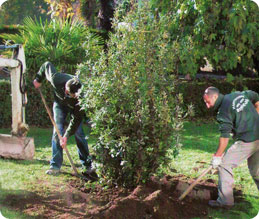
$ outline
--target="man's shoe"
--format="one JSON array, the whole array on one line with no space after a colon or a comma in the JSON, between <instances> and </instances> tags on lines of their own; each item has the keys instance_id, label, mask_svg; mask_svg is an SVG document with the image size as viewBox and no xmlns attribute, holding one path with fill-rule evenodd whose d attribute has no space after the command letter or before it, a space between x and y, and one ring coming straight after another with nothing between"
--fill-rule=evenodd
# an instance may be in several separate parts
<instances>
[{"instance_id":1,"label":"man's shoe","mask_svg":"<svg viewBox=\"0 0 259 219\"><path fill-rule=\"evenodd\" d=\"M224 205L220 203L216 200L210 200L208 204L209 204L210 207L217 208L222 208L229 209L233 207L235 205Z\"/></svg>"},{"instance_id":2,"label":"man's shoe","mask_svg":"<svg viewBox=\"0 0 259 219\"><path fill-rule=\"evenodd\" d=\"M47 173L45 174L52 175L56 175L60 174L60 169L55 169L51 168L45 172Z\"/></svg>"},{"instance_id":3,"label":"man's shoe","mask_svg":"<svg viewBox=\"0 0 259 219\"><path fill-rule=\"evenodd\" d=\"M82 172L82 175L86 177L88 179L92 181L97 181L98 179L98 175L96 173L95 169L90 167L86 169Z\"/></svg>"}]
</instances>

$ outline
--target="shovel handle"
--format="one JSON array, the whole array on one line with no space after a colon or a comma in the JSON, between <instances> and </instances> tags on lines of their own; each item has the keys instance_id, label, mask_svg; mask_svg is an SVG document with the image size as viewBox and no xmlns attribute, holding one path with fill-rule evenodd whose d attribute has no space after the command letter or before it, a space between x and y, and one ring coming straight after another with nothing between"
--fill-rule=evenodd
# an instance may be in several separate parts
<instances>
[{"instance_id":1,"label":"shovel handle","mask_svg":"<svg viewBox=\"0 0 259 219\"><path fill-rule=\"evenodd\" d=\"M208 168L204 170L200 176L191 184L179 198L179 202L180 201L185 198L186 195L189 194L189 193L193 188L201 179L201 178L209 172L212 168L212 166L209 166Z\"/></svg>"},{"instance_id":2,"label":"shovel handle","mask_svg":"<svg viewBox=\"0 0 259 219\"><path fill-rule=\"evenodd\" d=\"M42 100L46 109L50 119L57 133L59 140L63 139L62 138L62 137L56 123L53 118L52 115L51 111L50 110L42 93L40 88L37 88L40 94ZM68 150L66 146L63 147L63 148L65 151L71 165L71 166L73 169L76 175L79 176L79 174L75 166Z\"/></svg>"}]
</instances>

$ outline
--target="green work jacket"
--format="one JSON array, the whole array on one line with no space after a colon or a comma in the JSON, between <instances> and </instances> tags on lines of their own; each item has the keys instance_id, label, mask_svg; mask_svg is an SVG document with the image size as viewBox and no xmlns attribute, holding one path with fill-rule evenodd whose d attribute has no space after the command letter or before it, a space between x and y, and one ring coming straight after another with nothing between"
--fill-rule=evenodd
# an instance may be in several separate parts
<instances>
[{"instance_id":1,"label":"green work jacket","mask_svg":"<svg viewBox=\"0 0 259 219\"><path fill-rule=\"evenodd\" d=\"M47 62L46 62L40 69L38 73L36 75L36 79L40 84L45 79L47 79L51 84L54 89L54 101L61 105L69 108L69 111L71 116L69 124L64 135L67 138L74 134L82 121L84 117L84 112L80 107L78 99L74 98L72 98L68 95L65 94L65 86L66 82L74 77L74 76L68 74L62 73L57 72L53 65L51 63Z\"/></svg>"},{"instance_id":2,"label":"green work jacket","mask_svg":"<svg viewBox=\"0 0 259 219\"><path fill-rule=\"evenodd\" d=\"M248 90L243 92L235 92L225 95L219 94L219 95L215 103L214 108L217 112L217 120L219 124L219 130L221 135L220 136L225 138L229 138L232 132L234 140L238 141L238 140L246 142L252 142L259 139L259 115L254 105L259 100L259 96L256 92Z\"/></svg>"}]
</instances>

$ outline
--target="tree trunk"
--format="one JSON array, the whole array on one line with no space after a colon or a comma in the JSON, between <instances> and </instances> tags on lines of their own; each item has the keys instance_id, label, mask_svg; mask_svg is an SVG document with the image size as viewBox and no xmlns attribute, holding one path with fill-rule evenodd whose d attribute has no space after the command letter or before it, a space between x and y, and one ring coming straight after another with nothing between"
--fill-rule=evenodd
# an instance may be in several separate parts
<instances>
[{"instance_id":1,"label":"tree trunk","mask_svg":"<svg viewBox=\"0 0 259 219\"><path fill-rule=\"evenodd\" d=\"M115 3L114 0L100 0L100 9L98 14L99 22L98 28L102 30L111 31L112 29L112 23L111 21L113 17L114 11L114 7Z\"/></svg>"}]
</instances>

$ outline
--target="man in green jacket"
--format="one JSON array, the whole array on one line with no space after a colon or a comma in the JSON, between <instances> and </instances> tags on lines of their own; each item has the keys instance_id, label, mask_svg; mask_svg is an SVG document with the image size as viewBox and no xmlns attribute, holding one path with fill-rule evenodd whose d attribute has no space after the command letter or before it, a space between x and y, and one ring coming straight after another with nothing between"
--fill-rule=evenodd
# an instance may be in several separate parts
<instances>
[{"instance_id":1,"label":"man in green jacket","mask_svg":"<svg viewBox=\"0 0 259 219\"><path fill-rule=\"evenodd\" d=\"M58 73L55 68L50 62L47 62L42 65L33 82L35 88L39 88L44 79L51 83L51 84L54 89L54 98L53 111L54 119L62 136L63 136L60 141L54 127L53 131L52 142L52 158L50 162L50 169L46 171L46 174L53 175L60 173L60 169L63 161L63 147L66 146L69 137L74 134L76 142L78 149L78 154L86 175L92 173L94 169L91 169L91 158L89 155L88 144L85 138L82 126L82 121L84 117L85 113L81 108L78 101L79 91L81 87L81 84L78 79L74 76L68 74L62 73ZM68 126L65 131L64 127L66 120L67 114L70 114L70 121Z\"/></svg>"},{"instance_id":2,"label":"man in green jacket","mask_svg":"<svg viewBox=\"0 0 259 219\"><path fill-rule=\"evenodd\" d=\"M259 190L259 97L258 93L252 91L234 92L223 96L216 87L210 87L205 90L203 97L205 103L208 109L213 108L217 113L217 120L219 124L220 137L217 152L213 155L212 164L213 168L218 168L219 173L218 200L209 200L209 205L212 207L222 207L229 208L234 205L233 188L234 181L233 176L233 169L239 165L245 160L247 160L249 170ZM231 134L236 142L224 153L229 141Z\"/></svg>"}]
</instances>

